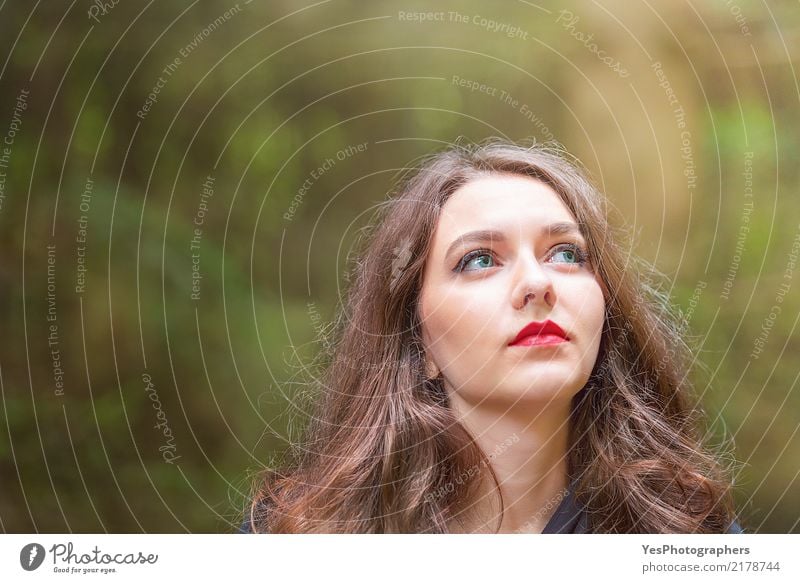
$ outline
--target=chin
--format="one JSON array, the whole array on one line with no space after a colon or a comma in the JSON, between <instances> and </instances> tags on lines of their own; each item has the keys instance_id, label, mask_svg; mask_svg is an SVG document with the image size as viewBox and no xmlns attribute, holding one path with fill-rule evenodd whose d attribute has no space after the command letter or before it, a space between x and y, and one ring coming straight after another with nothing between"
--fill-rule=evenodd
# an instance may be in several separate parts
<instances>
[{"instance_id":1,"label":"chin","mask_svg":"<svg viewBox=\"0 0 800 583\"><path fill-rule=\"evenodd\" d=\"M554 389L550 390L536 390L534 391L530 389L526 391L522 390L518 392L508 394L503 400L501 409L508 412L517 411L530 411L531 416L534 418L540 413L549 409L555 409L562 410L569 407L572 399L572 395L565 392Z\"/></svg>"},{"instance_id":2,"label":"chin","mask_svg":"<svg viewBox=\"0 0 800 583\"><path fill-rule=\"evenodd\" d=\"M517 381L512 384L519 387L518 394L530 394L537 397L549 398L566 397L570 398L576 394L585 385L585 381L571 375L559 374L555 372L553 374L525 375L524 380Z\"/></svg>"}]
</instances>

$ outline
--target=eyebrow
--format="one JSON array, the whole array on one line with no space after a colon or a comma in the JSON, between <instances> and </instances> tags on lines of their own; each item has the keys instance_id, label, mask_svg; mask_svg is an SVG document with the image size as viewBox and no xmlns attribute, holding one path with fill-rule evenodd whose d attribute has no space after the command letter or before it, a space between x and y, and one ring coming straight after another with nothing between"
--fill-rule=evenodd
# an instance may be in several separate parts
<instances>
[{"instance_id":1,"label":"eyebrow","mask_svg":"<svg viewBox=\"0 0 800 583\"><path fill-rule=\"evenodd\" d=\"M447 251L445 257L449 257L456 249L463 245L490 241L502 242L506 240L506 236L502 231L487 229L485 230L479 230L466 233L457 238L450 246ZM569 234L576 234L583 237L577 224L573 222L555 222L542 227L540 231L540 235L546 237L551 237Z\"/></svg>"}]
</instances>

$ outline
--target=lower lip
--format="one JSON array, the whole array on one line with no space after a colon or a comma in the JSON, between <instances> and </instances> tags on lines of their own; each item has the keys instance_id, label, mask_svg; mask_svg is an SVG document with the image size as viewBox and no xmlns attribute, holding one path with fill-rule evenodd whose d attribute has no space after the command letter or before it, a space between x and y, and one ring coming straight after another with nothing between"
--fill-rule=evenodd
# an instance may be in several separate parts
<instances>
[{"instance_id":1,"label":"lower lip","mask_svg":"<svg viewBox=\"0 0 800 583\"><path fill-rule=\"evenodd\" d=\"M567 340L561 336L550 334L546 334L542 335L534 335L528 336L511 345L514 346L522 346L545 345L553 345L567 342Z\"/></svg>"}]
</instances>

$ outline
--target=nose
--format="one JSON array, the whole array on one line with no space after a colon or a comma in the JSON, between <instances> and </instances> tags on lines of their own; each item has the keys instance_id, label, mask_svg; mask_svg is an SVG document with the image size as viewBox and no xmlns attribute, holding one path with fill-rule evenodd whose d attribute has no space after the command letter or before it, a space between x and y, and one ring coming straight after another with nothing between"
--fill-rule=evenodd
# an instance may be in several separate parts
<instances>
[{"instance_id":1,"label":"nose","mask_svg":"<svg viewBox=\"0 0 800 583\"><path fill-rule=\"evenodd\" d=\"M514 275L514 281L512 293L512 302L515 309L519 310L523 309L530 303L543 305L552 308L557 300L551 277L547 270L540 264L532 253L526 252L519 255Z\"/></svg>"}]
</instances>

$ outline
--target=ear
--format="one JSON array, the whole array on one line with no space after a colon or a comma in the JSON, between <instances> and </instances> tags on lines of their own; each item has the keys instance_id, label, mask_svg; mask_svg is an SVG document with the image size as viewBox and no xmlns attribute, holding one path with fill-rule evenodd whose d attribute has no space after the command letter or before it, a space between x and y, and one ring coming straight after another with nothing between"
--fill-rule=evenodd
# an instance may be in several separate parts
<instances>
[{"instance_id":1,"label":"ear","mask_svg":"<svg viewBox=\"0 0 800 583\"><path fill-rule=\"evenodd\" d=\"M440 370L430 357L429 358L426 353L426 376L430 379L438 377L440 373Z\"/></svg>"}]
</instances>

